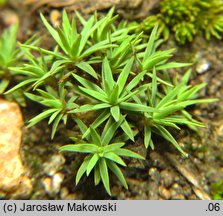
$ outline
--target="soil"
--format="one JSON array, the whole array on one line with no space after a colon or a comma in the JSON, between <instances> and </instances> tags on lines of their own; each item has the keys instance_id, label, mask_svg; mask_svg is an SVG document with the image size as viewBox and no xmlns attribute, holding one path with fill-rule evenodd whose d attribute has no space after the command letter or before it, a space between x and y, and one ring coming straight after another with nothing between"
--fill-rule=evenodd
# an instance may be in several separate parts
<instances>
[{"instance_id":1,"label":"soil","mask_svg":"<svg viewBox=\"0 0 223 216\"><path fill-rule=\"evenodd\" d=\"M195 131L185 128L175 134L177 140L184 150L190 154L189 158L184 158L168 143L163 140L157 138L154 152L149 149L147 153L142 146L142 138L138 136L135 143L129 143L130 147L136 151L147 155L147 159L143 162L139 161L128 161L128 168L122 169L125 175L129 186L128 190L123 189L120 183L111 177L111 185L112 197L108 196L102 185L94 187L92 178L86 178L76 187L74 182L76 173L81 161L82 156L71 154L62 155L57 151L60 146L70 142L68 134L72 136L78 133L77 127L73 126L73 130L67 131L63 125L60 126L59 132L54 140L50 140L50 126L44 121L30 128L25 127L27 121L38 113L43 107L36 107L36 104L29 103L27 108L22 109L25 121L23 132L23 138L21 152L21 156L26 169L26 173L30 178L34 187L33 191L28 199L138 199L142 200L153 199L211 199L212 195L210 185L223 179L223 65L222 58L223 41L216 40L206 41L202 35L196 37L193 42L184 46L178 46L173 39L164 45L166 47L176 47L176 52L175 59L187 62L193 62L194 66L193 75L191 79L191 84L206 82L207 84L206 88L200 92L199 97L206 98L217 98L220 100L216 103L199 105L191 108L190 111L197 119L205 123L206 127ZM20 21L19 41L24 41L36 32L40 35L44 35L45 31L38 15L40 11L50 16L55 7L48 5L42 5L36 10L30 11L30 6L20 5L21 1L9 1L9 4L0 9L0 33L7 25L13 13ZM44 36L43 44L49 47L53 46L53 42ZM60 14L61 8L55 8ZM124 12L128 15L128 8ZM4 16L8 13L8 19ZM172 74L177 71L171 71Z\"/></svg>"}]
</instances>

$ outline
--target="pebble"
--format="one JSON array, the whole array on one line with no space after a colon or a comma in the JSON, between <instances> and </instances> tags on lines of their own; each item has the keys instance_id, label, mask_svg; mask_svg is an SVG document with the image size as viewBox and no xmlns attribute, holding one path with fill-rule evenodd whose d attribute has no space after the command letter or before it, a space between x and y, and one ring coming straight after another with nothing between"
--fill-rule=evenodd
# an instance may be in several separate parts
<instances>
[{"instance_id":1,"label":"pebble","mask_svg":"<svg viewBox=\"0 0 223 216\"><path fill-rule=\"evenodd\" d=\"M148 173L149 175L149 188L148 195L150 200L158 200L159 197L158 192L158 188L160 181L160 174L158 170L156 169L158 168L153 167L151 168L150 168Z\"/></svg>"},{"instance_id":2,"label":"pebble","mask_svg":"<svg viewBox=\"0 0 223 216\"><path fill-rule=\"evenodd\" d=\"M77 195L79 194L69 193L69 192L68 188L64 187L62 189L61 187L60 195L61 199L66 200L77 200L84 199L80 196Z\"/></svg>"},{"instance_id":3,"label":"pebble","mask_svg":"<svg viewBox=\"0 0 223 216\"><path fill-rule=\"evenodd\" d=\"M47 177L45 178L41 181L41 182L45 190L48 194L51 194L52 192L52 178L51 177Z\"/></svg>"},{"instance_id":4,"label":"pebble","mask_svg":"<svg viewBox=\"0 0 223 216\"><path fill-rule=\"evenodd\" d=\"M60 193L60 198L64 200L65 200L68 195L69 195L69 191L67 187L62 187Z\"/></svg>"},{"instance_id":5,"label":"pebble","mask_svg":"<svg viewBox=\"0 0 223 216\"><path fill-rule=\"evenodd\" d=\"M183 190L185 196L187 197L191 196L192 192L192 191L189 185L186 185L182 187L182 191Z\"/></svg>"},{"instance_id":6,"label":"pebble","mask_svg":"<svg viewBox=\"0 0 223 216\"><path fill-rule=\"evenodd\" d=\"M171 188L172 188L179 194L183 193L181 194L185 193L184 192L182 188L178 183L174 183Z\"/></svg>"},{"instance_id":7,"label":"pebble","mask_svg":"<svg viewBox=\"0 0 223 216\"><path fill-rule=\"evenodd\" d=\"M160 174L158 170L156 169L158 168L153 168L153 167L149 169L149 174L150 178L149 176L150 180L154 181L158 186L160 179Z\"/></svg>"},{"instance_id":8,"label":"pebble","mask_svg":"<svg viewBox=\"0 0 223 216\"><path fill-rule=\"evenodd\" d=\"M148 194L148 199L151 200L158 200L159 198L158 190L158 186L155 182L151 181L149 183L148 191L149 189Z\"/></svg>"},{"instance_id":9,"label":"pebble","mask_svg":"<svg viewBox=\"0 0 223 216\"><path fill-rule=\"evenodd\" d=\"M160 174L161 178L161 184L165 185L163 186L167 188L168 188L173 184L174 180L174 178L171 171L166 170L162 170Z\"/></svg>"},{"instance_id":10,"label":"pebble","mask_svg":"<svg viewBox=\"0 0 223 216\"><path fill-rule=\"evenodd\" d=\"M153 167L149 169L149 174L153 180L155 179L152 177L157 175L157 168Z\"/></svg>"},{"instance_id":11,"label":"pebble","mask_svg":"<svg viewBox=\"0 0 223 216\"><path fill-rule=\"evenodd\" d=\"M61 14L59 10L52 10L50 13L50 21L53 26L56 27L60 26L60 22Z\"/></svg>"},{"instance_id":12,"label":"pebble","mask_svg":"<svg viewBox=\"0 0 223 216\"><path fill-rule=\"evenodd\" d=\"M151 151L150 155L149 156L150 159L152 160L153 166L157 167L161 169L165 169L167 166L166 162L162 156L158 153L155 151Z\"/></svg>"},{"instance_id":13,"label":"pebble","mask_svg":"<svg viewBox=\"0 0 223 216\"><path fill-rule=\"evenodd\" d=\"M170 195L171 199L176 200L184 200L185 198L184 191L181 186L180 184L176 183L174 183L170 189L169 192L170 190Z\"/></svg>"},{"instance_id":14,"label":"pebble","mask_svg":"<svg viewBox=\"0 0 223 216\"><path fill-rule=\"evenodd\" d=\"M175 200L185 200L185 196L182 194L176 194L170 197L172 198L170 199Z\"/></svg>"},{"instance_id":15,"label":"pebble","mask_svg":"<svg viewBox=\"0 0 223 216\"><path fill-rule=\"evenodd\" d=\"M62 166L65 162L65 159L63 155L61 154L55 154L53 155L52 155L48 161L43 164L44 169L44 173L50 176L53 176Z\"/></svg>"},{"instance_id":16,"label":"pebble","mask_svg":"<svg viewBox=\"0 0 223 216\"><path fill-rule=\"evenodd\" d=\"M171 195L169 190L168 190L162 186L159 186L158 191L159 189L159 195L166 200L170 199Z\"/></svg>"},{"instance_id":17,"label":"pebble","mask_svg":"<svg viewBox=\"0 0 223 216\"><path fill-rule=\"evenodd\" d=\"M200 59L202 60L199 60L199 62L196 67L196 71L198 74L202 74L206 72L210 69L211 65L211 64L208 60L204 59Z\"/></svg>"},{"instance_id":18,"label":"pebble","mask_svg":"<svg viewBox=\"0 0 223 216\"><path fill-rule=\"evenodd\" d=\"M187 198L190 200L198 200L197 196L194 194L191 195Z\"/></svg>"},{"instance_id":19,"label":"pebble","mask_svg":"<svg viewBox=\"0 0 223 216\"><path fill-rule=\"evenodd\" d=\"M56 173L53 177L52 183L53 191L54 193L58 193L60 191L61 185L62 183L64 178L64 174L62 173Z\"/></svg>"},{"instance_id":20,"label":"pebble","mask_svg":"<svg viewBox=\"0 0 223 216\"><path fill-rule=\"evenodd\" d=\"M213 81L213 84L208 85L208 88L209 94L214 96L214 94L216 98L217 96L217 98L222 96L221 93L222 90L221 89L223 84L223 80L219 79L215 77L210 78L213 79L214 83Z\"/></svg>"},{"instance_id":21,"label":"pebble","mask_svg":"<svg viewBox=\"0 0 223 216\"><path fill-rule=\"evenodd\" d=\"M42 180L42 184L44 188L47 193L47 194L51 195L55 195L56 194L60 191L61 187L61 183L62 183L64 178L64 174L60 173L56 173L54 176L50 177L46 177L43 179Z\"/></svg>"},{"instance_id":22,"label":"pebble","mask_svg":"<svg viewBox=\"0 0 223 216\"><path fill-rule=\"evenodd\" d=\"M14 11L10 10L2 10L0 14L0 19L5 26L8 27L17 23L19 23L19 18L18 16Z\"/></svg>"}]
</instances>

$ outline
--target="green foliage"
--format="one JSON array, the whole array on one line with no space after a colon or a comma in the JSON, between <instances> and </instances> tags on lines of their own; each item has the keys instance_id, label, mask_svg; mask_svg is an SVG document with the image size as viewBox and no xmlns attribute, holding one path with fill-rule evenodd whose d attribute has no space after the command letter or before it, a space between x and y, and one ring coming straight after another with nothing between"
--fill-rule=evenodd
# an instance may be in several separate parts
<instances>
[{"instance_id":1,"label":"green foliage","mask_svg":"<svg viewBox=\"0 0 223 216\"><path fill-rule=\"evenodd\" d=\"M0 7L5 5L6 3L7 5L7 0L0 0Z\"/></svg>"},{"instance_id":2,"label":"green foliage","mask_svg":"<svg viewBox=\"0 0 223 216\"><path fill-rule=\"evenodd\" d=\"M107 192L111 195L108 169L112 171L117 177L125 188L128 188L126 181L120 169L117 165L118 164L122 166L126 166L125 162L124 162L120 156L136 158L140 159L144 159L143 157L127 149L121 148L126 144L123 142L110 143L110 142L119 126L123 121L123 117L117 122L115 122L110 119L106 125L103 131L101 137L96 130L90 127L90 132L86 138L89 143L84 143L69 145L62 146L59 151L67 151L72 152L85 153L89 154L85 158L77 173L76 178L76 183L77 185L85 172L88 177L92 170L94 170L94 179L95 185L99 184L101 179ZM81 124L83 135L89 128L82 122L78 119L77 123Z\"/></svg>"},{"instance_id":3,"label":"green foliage","mask_svg":"<svg viewBox=\"0 0 223 216\"><path fill-rule=\"evenodd\" d=\"M15 83L19 83L21 81L19 75L17 78L16 76L15 69L18 70L20 65L24 62L23 56L24 57L21 51L17 45L17 36L18 24L14 24L3 32L2 36L0 38L0 95L4 93L11 86L15 85ZM5 95L7 99L13 99L17 101L20 105L25 106L25 99L22 93L22 89L17 89L17 91L14 91L15 89L9 94ZM34 40L34 37L31 38L24 43L27 44L34 44L38 42L38 40Z\"/></svg>"},{"instance_id":4,"label":"green foliage","mask_svg":"<svg viewBox=\"0 0 223 216\"><path fill-rule=\"evenodd\" d=\"M186 125L191 128L198 127L204 127L201 123L192 118L189 113L185 111L185 107L201 103L206 103L213 102L213 99L195 99L195 96L199 90L203 88L206 85L203 83L193 87L187 84L190 73L190 70L185 74L180 82L175 84L174 87L166 87L165 85L163 90L164 94L158 92L157 86L157 81L156 72L154 68L152 80L152 85L147 94L148 101L146 103L157 110L150 116L145 112L144 135L144 143L146 147L151 146L149 147L155 148L151 136L152 132L157 135L161 136L171 143L182 153L186 155L176 141L173 136L169 133L168 128L174 128L178 130L180 129L177 125Z\"/></svg>"},{"instance_id":5,"label":"green foliage","mask_svg":"<svg viewBox=\"0 0 223 216\"><path fill-rule=\"evenodd\" d=\"M200 16L198 21L199 28L200 28L204 31L206 39L209 40L210 40L211 36L213 36L218 39L222 39L223 25L223 2L220 0L206 0L200 3L202 10L200 13Z\"/></svg>"},{"instance_id":6,"label":"green foliage","mask_svg":"<svg viewBox=\"0 0 223 216\"><path fill-rule=\"evenodd\" d=\"M223 200L223 180L222 180L220 181L219 181L215 183L211 184L211 190L212 198L215 200Z\"/></svg>"},{"instance_id":7,"label":"green foliage","mask_svg":"<svg viewBox=\"0 0 223 216\"><path fill-rule=\"evenodd\" d=\"M14 25L4 31L0 39L0 85L0 94L2 94L8 86L10 82L11 76L11 72L9 69L10 65L11 66L17 65L18 61L18 55L19 51L16 47L16 42L18 25Z\"/></svg>"},{"instance_id":8,"label":"green foliage","mask_svg":"<svg viewBox=\"0 0 223 216\"><path fill-rule=\"evenodd\" d=\"M37 88L37 92L41 95L39 96L27 92L25 94L28 98L41 104L47 107L48 107L48 109L38 115L34 118L30 120L30 124L27 126L31 127L31 126L48 117L50 117L48 122L50 125L53 121L52 133L51 138L53 138L56 132L56 130L60 121L63 120L65 125L66 124L68 115L68 111L71 109L77 108L79 106L72 101L76 100L77 96L72 97L68 100L66 100L67 98L66 99L67 90L65 89L63 84L59 84L58 88L58 92L49 86L46 87L46 91Z\"/></svg>"},{"instance_id":9,"label":"green foliage","mask_svg":"<svg viewBox=\"0 0 223 216\"><path fill-rule=\"evenodd\" d=\"M191 42L195 35L201 32L204 32L205 38L209 41L212 36L218 39L222 39L223 25L223 2L220 0L162 0L160 4L160 9L158 14L150 16L137 25L136 30L138 32L143 31L150 32L157 23L161 27L159 31L159 35L162 35L165 40L167 40L171 31L175 34L175 38L179 44L184 44L188 41Z\"/></svg>"},{"instance_id":10,"label":"green foliage","mask_svg":"<svg viewBox=\"0 0 223 216\"><path fill-rule=\"evenodd\" d=\"M124 147L128 144L127 140L134 141L136 134L144 134L144 145L153 149L155 145L153 138L155 134L159 135L169 142L184 155L187 155L168 130L172 128L179 130L179 125L185 125L192 128L204 126L200 122L196 121L184 108L200 103L207 103L217 101L213 99L196 99L197 93L205 84L194 86L188 85L190 72L186 73L182 79L177 79L176 73L174 80L168 75L168 69L191 66L187 63L170 62L170 58L174 55L174 50L158 50L159 45L163 42L156 37L160 30L156 24L147 43L143 43L143 34L130 34L131 28L126 27L126 23L122 23L116 27L115 22L117 17L112 15L115 9L111 9L107 16L98 20L97 14L92 15L87 21L77 12L76 16L82 26L81 31L77 30L75 16L70 23L67 13L63 11L62 23L61 27L53 28L42 14L41 19L57 45L52 51L33 45L22 44L21 48L28 62L19 67L10 67L14 74L22 77L22 81L12 88L8 93L22 89L28 98L47 108L30 120L29 127L48 117L50 125L52 122L52 138L53 138L61 121L66 124L67 118L78 125L82 134L82 142L63 146L59 149L64 152L68 151L87 154L76 175L76 184L86 172L87 177L94 170L95 185L102 181L106 190L110 195L109 170L115 174L126 189L126 182L121 170L117 165L126 166L121 157L144 159L140 156ZM85 119L88 112L91 119Z\"/></svg>"}]
</instances>

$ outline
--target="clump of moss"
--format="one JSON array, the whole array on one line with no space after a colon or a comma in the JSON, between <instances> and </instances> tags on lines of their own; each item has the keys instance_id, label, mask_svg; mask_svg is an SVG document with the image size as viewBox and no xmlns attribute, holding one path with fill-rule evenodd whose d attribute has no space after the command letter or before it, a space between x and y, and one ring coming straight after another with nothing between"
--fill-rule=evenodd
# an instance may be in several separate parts
<instances>
[{"instance_id":1,"label":"clump of moss","mask_svg":"<svg viewBox=\"0 0 223 216\"><path fill-rule=\"evenodd\" d=\"M215 183L211 184L211 188L212 198L215 200L223 200L223 180L222 180L220 181L219 181Z\"/></svg>"},{"instance_id":2,"label":"clump of moss","mask_svg":"<svg viewBox=\"0 0 223 216\"><path fill-rule=\"evenodd\" d=\"M161 28L160 27L159 34L160 36L161 34L166 41L169 37L170 32L174 32L175 38L179 44L184 44L193 40L194 36L200 33L203 33L206 39L210 40L212 36L218 39L222 39L223 25L223 2L220 0L162 0L160 4L159 12L155 15L148 17L139 24L137 26L136 31L150 32L157 22Z\"/></svg>"}]
</instances>

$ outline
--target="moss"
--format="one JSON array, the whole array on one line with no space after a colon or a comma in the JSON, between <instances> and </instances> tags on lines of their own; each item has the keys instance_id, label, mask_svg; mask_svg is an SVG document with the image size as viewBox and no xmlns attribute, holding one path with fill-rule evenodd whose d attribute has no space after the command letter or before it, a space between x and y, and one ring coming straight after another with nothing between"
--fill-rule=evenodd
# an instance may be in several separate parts
<instances>
[{"instance_id":1,"label":"moss","mask_svg":"<svg viewBox=\"0 0 223 216\"><path fill-rule=\"evenodd\" d=\"M223 180L222 180L220 181L219 181L215 183L211 184L211 190L212 198L215 200L223 200Z\"/></svg>"},{"instance_id":2,"label":"moss","mask_svg":"<svg viewBox=\"0 0 223 216\"><path fill-rule=\"evenodd\" d=\"M144 20L137 26L136 31L150 32L156 23L159 23L160 29L158 34L163 36L164 40L168 40L170 32L174 33L176 41L180 44L184 44L189 41L190 43L196 34L203 34L207 40L210 40L212 36L218 39L222 39L221 35L223 31L223 2L220 0L162 0L160 4L159 12L157 14L148 17Z\"/></svg>"}]
</instances>

